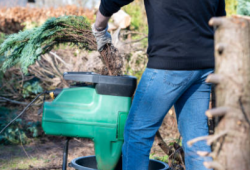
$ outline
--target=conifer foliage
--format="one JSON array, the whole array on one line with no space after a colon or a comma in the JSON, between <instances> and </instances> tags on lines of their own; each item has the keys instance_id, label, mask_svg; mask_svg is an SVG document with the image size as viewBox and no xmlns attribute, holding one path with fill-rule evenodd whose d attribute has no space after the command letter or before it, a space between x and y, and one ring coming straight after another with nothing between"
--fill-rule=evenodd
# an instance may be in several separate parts
<instances>
[{"instance_id":1,"label":"conifer foliage","mask_svg":"<svg viewBox=\"0 0 250 170\"><path fill-rule=\"evenodd\" d=\"M51 18L46 21L42 26L10 35L0 46L0 56L4 56L4 61L2 65L2 70L5 70L13 66L17 65L21 67L24 73L27 73L29 65L33 64L41 55L46 53L50 51L56 45L63 43L70 43L84 49L89 50L96 50L96 42L94 37L92 34L90 25L84 17L78 16L64 16L57 18Z\"/></svg>"}]
</instances>

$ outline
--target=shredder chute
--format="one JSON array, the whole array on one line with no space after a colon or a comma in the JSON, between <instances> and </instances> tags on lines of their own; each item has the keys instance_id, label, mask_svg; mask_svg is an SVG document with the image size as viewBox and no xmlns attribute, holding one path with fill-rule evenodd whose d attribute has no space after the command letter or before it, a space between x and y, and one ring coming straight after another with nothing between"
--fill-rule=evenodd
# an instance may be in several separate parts
<instances>
[{"instance_id":1,"label":"shredder chute","mask_svg":"<svg viewBox=\"0 0 250 170\"><path fill-rule=\"evenodd\" d=\"M42 121L42 126L45 134L70 137L89 138L94 141L95 153L98 165L98 169L103 170L114 170L117 163L121 155L121 150L123 142L123 133L126 120L131 104L131 98L135 90L137 81L135 77L129 76L105 76L89 72L69 72L64 74L64 79L77 82L81 82L81 84L72 87L54 91L55 99L51 102L45 102L44 105ZM85 83L92 83L89 85L83 83Z\"/></svg>"}]
</instances>

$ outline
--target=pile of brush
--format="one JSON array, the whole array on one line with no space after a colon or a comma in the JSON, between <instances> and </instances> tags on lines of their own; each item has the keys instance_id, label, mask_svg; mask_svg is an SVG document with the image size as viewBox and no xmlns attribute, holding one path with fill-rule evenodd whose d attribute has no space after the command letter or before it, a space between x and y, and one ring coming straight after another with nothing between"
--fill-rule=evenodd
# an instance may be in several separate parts
<instances>
[{"instance_id":1,"label":"pile of brush","mask_svg":"<svg viewBox=\"0 0 250 170\"><path fill-rule=\"evenodd\" d=\"M0 46L0 55L3 62L1 65L1 70L5 71L5 70L14 66L20 66L23 72L26 73L28 72L28 67L33 64L38 60L39 60L40 56L49 52L56 46L63 43L67 43L73 46L77 46L78 48L92 51L97 49L97 46L95 38L92 33L90 24L84 17L78 16L62 16L64 17L52 18L48 19L42 26L14 34L10 35ZM102 70L100 74L116 76L122 74L121 69L123 65L123 62L121 57L115 48L111 44L107 44L101 52L100 51L101 58L105 66Z\"/></svg>"}]
</instances>

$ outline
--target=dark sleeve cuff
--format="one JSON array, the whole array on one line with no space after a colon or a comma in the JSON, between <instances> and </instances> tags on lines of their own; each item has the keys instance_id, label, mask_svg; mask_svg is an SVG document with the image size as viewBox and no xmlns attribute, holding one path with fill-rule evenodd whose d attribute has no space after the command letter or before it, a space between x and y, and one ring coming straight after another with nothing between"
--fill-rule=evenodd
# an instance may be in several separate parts
<instances>
[{"instance_id":1,"label":"dark sleeve cuff","mask_svg":"<svg viewBox=\"0 0 250 170\"><path fill-rule=\"evenodd\" d=\"M99 8L100 13L104 16L107 17L113 16L111 15L114 14L105 9L105 6L104 8L102 1Z\"/></svg>"},{"instance_id":2,"label":"dark sleeve cuff","mask_svg":"<svg viewBox=\"0 0 250 170\"><path fill-rule=\"evenodd\" d=\"M99 10L103 16L108 17L110 17L114 14L112 13L118 12L116 10L114 11L115 10L111 8L112 6L111 4L109 7L106 1L107 0L101 0L101 4L100 5Z\"/></svg>"},{"instance_id":3,"label":"dark sleeve cuff","mask_svg":"<svg viewBox=\"0 0 250 170\"><path fill-rule=\"evenodd\" d=\"M220 17L221 16L226 16L225 4L225 0L220 0L219 3L218 10L217 8L216 16Z\"/></svg>"},{"instance_id":4,"label":"dark sleeve cuff","mask_svg":"<svg viewBox=\"0 0 250 170\"><path fill-rule=\"evenodd\" d=\"M134 0L101 0L101 4L100 5L99 10L103 16L108 17L112 16L115 13L120 10L120 8L132 2Z\"/></svg>"}]
</instances>

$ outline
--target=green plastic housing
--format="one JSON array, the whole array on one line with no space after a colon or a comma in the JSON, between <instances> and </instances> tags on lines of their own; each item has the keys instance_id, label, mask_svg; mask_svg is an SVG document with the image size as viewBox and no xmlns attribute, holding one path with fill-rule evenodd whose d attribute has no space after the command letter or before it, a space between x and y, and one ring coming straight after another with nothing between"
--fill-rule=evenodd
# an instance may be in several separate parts
<instances>
[{"instance_id":1,"label":"green plastic housing","mask_svg":"<svg viewBox=\"0 0 250 170\"><path fill-rule=\"evenodd\" d=\"M42 125L44 132L48 135L54 135L72 137L89 138L94 141L95 153L99 170L114 170L117 163L121 155L121 150L123 143L123 137L124 127L131 104L131 97L125 97L105 95L98 95L94 87L88 86L89 87L66 88L51 102L45 102L44 107L42 121Z\"/></svg>"}]
</instances>

